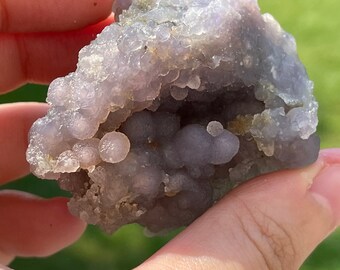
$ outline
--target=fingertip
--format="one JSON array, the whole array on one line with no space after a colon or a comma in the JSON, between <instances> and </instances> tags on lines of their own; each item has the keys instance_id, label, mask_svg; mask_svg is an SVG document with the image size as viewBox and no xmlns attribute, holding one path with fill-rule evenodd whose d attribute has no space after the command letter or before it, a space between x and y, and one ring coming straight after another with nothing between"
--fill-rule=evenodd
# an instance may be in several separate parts
<instances>
[{"instance_id":1,"label":"fingertip","mask_svg":"<svg viewBox=\"0 0 340 270\"><path fill-rule=\"evenodd\" d=\"M50 199L49 202L50 203L52 207L52 211L53 211L53 207L56 207L55 212L59 212L60 214L61 219L65 221L68 225L67 226L68 230L71 235L74 235L73 238L77 238L83 233L86 228L87 224L83 221L77 217L71 214L68 208L68 205L69 199L64 197L55 197L57 198Z\"/></svg>"},{"instance_id":2,"label":"fingertip","mask_svg":"<svg viewBox=\"0 0 340 270\"><path fill-rule=\"evenodd\" d=\"M43 203L41 211L43 213L48 210L49 213L53 213L53 217L50 216L46 221L46 224L42 224L39 229L39 236L37 240L41 240L41 245L35 250L33 256L40 257L44 257L49 256L55 253L77 241L82 235L86 228L86 223L71 214L68 209L67 204L69 199L62 197L58 197L53 199L45 200ZM32 256L29 253L28 256Z\"/></svg>"},{"instance_id":3,"label":"fingertip","mask_svg":"<svg viewBox=\"0 0 340 270\"><path fill-rule=\"evenodd\" d=\"M80 1L70 0L61 0L57 1L51 0L37 0L33 1L19 0L13 1L3 1L0 5L0 31L13 33L34 32L68 31L82 28L105 19L109 15L112 10L112 6L113 0L84 0Z\"/></svg>"},{"instance_id":4,"label":"fingertip","mask_svg":"<svg viewBox=\"0 0 340 270\"><path fill-rule=\"evenodd\" d=\"M79 50L90 43L104 28L114 22L114 17L112 13L111 15L102 21L88 26L84 28L71 31L59 32L30 33L18 34L6 34L0 33L0 60L0 73L4 76L0 76L0 93L5 93L14 89L28 82L43 84L47 84L57 77L64 76L76 69Z\"/></svg>"},{"instance_id":5,"label":"fingertip","mask_svg":"<svg viewBox=\"0 0 340 270\"><path fill-rule=\"evenodd\" d=\"M16 256L29 257L33 256L40 257L48 256L70 245L79 239L85 229L86 224L69 213L67 207L67 199L63 198L43 199L26 195L21 192L12 192L0 193L0 240L0 250L7 254L13 254Z\"/></svg>"},{"instance_id":6,"label":"fingertip","mask_svg":"<svg viewBox=\"0 0 340 270\"><path fill-rule=\"evenodd\" d=\"M330 208L334 216L334 221L336 226L340 226L340 195L339 197L340 189L340 163L326 166L318 175L315 179L310 189L312 195L316 195L316 199L326 207ZM334 159L331 160L334 161Z\"/></svg>"},{"instance_id":7,"label":"fingertip","mask_svg":"<svg viewBox=\"0 0 340 270\"><path fill-rule=\"evenodd\" d=\"M324 149L320 151L320 157L324 160L329 164L340 164L340 148L332 148L328 149Z\"/></svg>"},{"instance_id":8,"label":"fingertip","mask_svg":"<svg viewBox=\"0 0 340 270\"><path fill-rule=\"evenodd\" d=\"M34 121L45 114L48 108L48 105L44 103L31 102L27 103L18 103L4 104L0 105L0 141L2 142L0 160L0 184L19 178L29 173L29 166L26 160L25 154L28 143L28 132Z\"/></svg>"},{"instance_id":9,"label":"fingertip","mask_svg":"<svg viewBox=\"0 0 340 270\"><path fill-rule=\"evenodd\" d=\"M86 223L71 214L68 209L67 204L69 199L60 197L51 199L46 203L46 207L55 215L55 219L50 222L49 226L43 227L42 236L44 235L48 238L50 238L50 243L46 243L38 250L36 250L34 256L39 257L44 257L49 256L72 244L78 240L84 232L86 228Z\"/></svg>"}]
</instances>

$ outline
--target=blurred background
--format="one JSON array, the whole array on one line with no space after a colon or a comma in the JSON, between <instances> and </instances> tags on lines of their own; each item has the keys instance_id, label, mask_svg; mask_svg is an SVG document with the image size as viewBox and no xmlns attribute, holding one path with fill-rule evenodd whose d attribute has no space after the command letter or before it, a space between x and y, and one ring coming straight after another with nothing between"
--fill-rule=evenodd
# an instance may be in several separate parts
<instances>
[{"instance_id":1,"label":"blurred background","mask_svg":"<svg viewBox=\"0 0 340 270\"><path fill-rule=\"evenodd\" d=\"M262 11L271 13L281 24L285 30L293 34L297 40L299 54L311 78L315 83L315 94L320 104L319 116L320 120L319 131L323 148L340 146L340 39L340 20L339 16L340 0L259 0ZM178 232L174 232L166 237L148 238L144 236L142 228L136 225L130 225L124 227L112 236L106 235L93 226L89 226L86 232L76 244L48 258L40 258L34 259L18 258L10 266L17 270L30 270L47 269L51 270L68 269L97 270L117 269L121 270L130 269L139 264L161 247ZM336 270L340 269L340 231L338 230L317 248L303 266L302 270L319 269ZM44 197L67 195L59 190L55 182L38 180L31 175L14 183L9 184L1 188L10 188L28 191ZM24 101L45 101L47 86L28 85L10 93L0 97L0 103Z\"/></svg>"}]
</instances>

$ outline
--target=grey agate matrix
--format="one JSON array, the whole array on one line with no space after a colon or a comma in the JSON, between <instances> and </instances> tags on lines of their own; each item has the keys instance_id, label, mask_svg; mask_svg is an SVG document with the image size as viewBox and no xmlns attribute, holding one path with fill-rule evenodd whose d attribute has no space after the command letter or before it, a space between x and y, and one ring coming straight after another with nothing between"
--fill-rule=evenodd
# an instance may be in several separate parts
<instances>
[{"instance_id":1,"label":"grey agate matrix","mask_svg":"<svg viewBox=\"0 0 340 270\"><path fill-rule=\"evenodd\" d=\"M81 50L76 71L51 83L47 100L51 106L46 116L36 121L31 130L27 158L35 175L48 179L57 179L61 187L74 195L69 203L70 212L89 223L96 224L109 233L128 223L139 223L153 233L162 233L181 226L188 225L230 190L245 181L259 175L282 169L306 166L317 159L320 141L316 135L318 105L313 96L313 85L297 55L295 39L283 30L270 14L261 15L257 0L137 0L119 16L119 21L107 27L92 43Z\"/></svg>"}]
</instances>

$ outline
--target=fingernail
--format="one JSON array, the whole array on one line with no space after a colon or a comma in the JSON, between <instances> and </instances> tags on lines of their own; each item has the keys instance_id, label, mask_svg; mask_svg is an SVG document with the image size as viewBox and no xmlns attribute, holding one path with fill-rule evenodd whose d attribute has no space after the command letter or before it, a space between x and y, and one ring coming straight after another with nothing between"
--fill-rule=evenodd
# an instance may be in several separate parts
<instances>
[{"instance_id":1,"label":"fingernail","mask_svg":"<svg viewBox=\"0 0 340 270\"><path fill-rule=\"evenodd\" d=\"M320 157L328 164L340 164L340 148L334 148L332 149L325 149L320 151Z\"/></svg>"},{"instance_id":2,"label":"fingernail","mask_svg":"<svg viewBox=\"0 0 340 270\"><path fill-rule=\"evenodd\" d=\"M324 168L318 175L315 179L310 189L311 192L320 196L328 202L333 212L337 225L340 225L340 164L333 164Z\"/></svg>"}]
</instances>

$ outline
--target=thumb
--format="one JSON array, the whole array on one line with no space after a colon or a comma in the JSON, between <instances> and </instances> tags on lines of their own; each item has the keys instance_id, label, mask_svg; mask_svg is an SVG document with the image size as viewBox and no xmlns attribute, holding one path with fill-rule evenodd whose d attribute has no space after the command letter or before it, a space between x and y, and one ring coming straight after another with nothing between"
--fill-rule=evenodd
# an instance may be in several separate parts
<instances>
[{"instance_id":1,"label":"thumb","mask_svg":"<svg viewBox=\"0 0 340 270\"><path fill-rule=\"evenodd\" d=\"M318 161L307 169L283 171L259 177L239 187L230 193L147 261L137 268L141 270L154 269L231 269L235 270L248 269L298 269L307 257L316 247L319 243L333 231L340 222L340 199L338 195L340 191L340 150L327 150L321 152Z\"/></svg>"}]
</instances>

